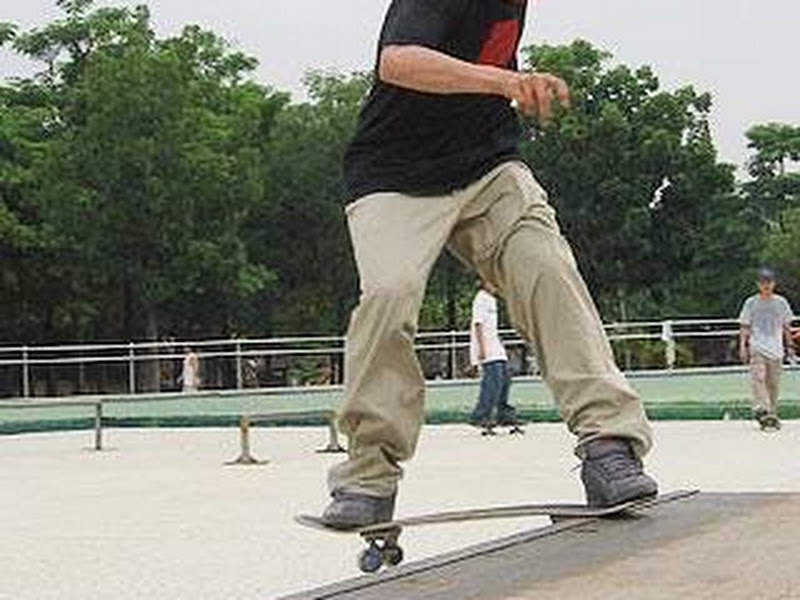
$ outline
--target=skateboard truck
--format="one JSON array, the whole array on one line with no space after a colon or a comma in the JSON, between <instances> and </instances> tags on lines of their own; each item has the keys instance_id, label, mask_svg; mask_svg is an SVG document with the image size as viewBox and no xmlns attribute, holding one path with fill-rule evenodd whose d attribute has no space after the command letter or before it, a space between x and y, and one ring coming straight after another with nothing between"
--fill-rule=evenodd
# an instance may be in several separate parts
<instances>
[{"instance_id":1,"label":"skateboard truck","mask_svg":"<svg viewBox=\"0 0 800 600\"><path fill-rule=\"evenodd\" d=\"M375 573L383 566L397 566L403 561L404 553L398 542L402 530L400 526L384 530L364 532L361 536L369 546L360 553L358 561L360 570L366 573Z\"/></svg>"}]
</instances>

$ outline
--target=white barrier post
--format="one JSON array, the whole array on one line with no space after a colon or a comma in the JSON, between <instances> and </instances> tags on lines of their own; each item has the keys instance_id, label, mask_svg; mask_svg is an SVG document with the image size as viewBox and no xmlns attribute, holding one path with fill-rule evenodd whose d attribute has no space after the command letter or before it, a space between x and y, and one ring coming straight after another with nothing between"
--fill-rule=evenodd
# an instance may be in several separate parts
<instances>
[{"instance_id":1,"label":"white barrier post","mask_svg":"<svg viewBox=\"0 0 800 600\"><path fill-rule=\"evenodd\" d=\"M343 453L347 451L339 444L337 428L335 423L336 419L335 415L332 415L328 421L329 442L327 446L317 451L319 453Z\"/></svg>"},{"instance_id":2,"label":"white barrier post","mask_svg":"<svg viewBox=\"0 0 800 600\"><path fill-rule=\"evenodd\" d=\"M665 361L667 369L671 371L674 369L677 357L677 351L672 322L668 320L662 323L662 329L661 338L665 345Z\"/></svg>"},{"instance_id":3,"label":"white barrier post","mask_svg":"<svg viewBox=\"0 0 800 600\"><path fill-rule=\"evenodd\" d=\"M129 347L128 375L128 386L130 394L136 394L136 382L135 359L135 351L133 342L129 342Z\"/></svg>"},{"instance_id":4,"label":"white barrier post","mask_svg":"<svg viewBox=\"0 0 800 600\"><path fill-rule=\"evenodd\" d=\"M98 401L95 406L95 438L94 451L102 451L103 447L102 438L103 431L102 430L102 424L103 414L102 401Z\"/></svg>"},{"instance_id":5,"label":"white barrier post","mask_svg":"<svg viewBox=\"0 0 800 600\"><path fill-rule=\"evenodd\" d=\"M450 336L450 379L454 380L458 378L457 373L457 340L456 338L457 332L451 329Z\"/></svg>"},{"instance_id":6,"label":"white barrier post","mask_svg":"<svg viewBox=\"0 0 800 600\"><path fill-rule=\"evenodd\" d=\"M238 465L249 466L264 465L269 462L266 460L259 460L252 456L250 448L250 419L243 415L240 419L239 430L240 428L240 454L236 459L225 463L227 465Z\"/></svg>"},{"instance_id":7,"label":"white barrier post","mask_svg":"<svg viewBox=\"0 0 800 600\"><path fill-rule=\"evenodd\" d=\"M237 341L236 346L236 381L237 389L243 389L243 364L241 352L241 343Z\"/></svg>"},{"instance_id":8,"label":"white barrier post","mask_svg":"<svg viewBox=\"0 0 800 600\"><path fill-rule=\"evenodd\" d=\"M30 373L28 360L29 356L29 351L28 346L24 346L22 352L22 385L23 397L26 398L30 397Z\"/></svg>"}]
</instances>

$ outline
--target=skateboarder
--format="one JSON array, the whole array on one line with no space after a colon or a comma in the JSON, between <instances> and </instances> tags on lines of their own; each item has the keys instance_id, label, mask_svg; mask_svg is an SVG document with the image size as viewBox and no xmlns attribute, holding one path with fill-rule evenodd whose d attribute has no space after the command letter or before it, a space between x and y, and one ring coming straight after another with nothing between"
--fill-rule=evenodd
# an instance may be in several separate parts
<instances>
[{"instance_id":1,"label":"skateboarder","mask_svg":"<svg viewBox=\"0 0 800 600\"><path fill-rule=\"evenodd\" d=\"M347 336L345 364L346 391L338 425L349 438L349 459L330 470L331 502L321 517L328 526L347 529L392 519L402 463L414 454L424 415L424 378L413 350L418 316L430 270L445 247L502 294L516 330L537 349L541 369L569 429L575 434L588 504L604 506L656 494L658 485L643 472L641 458L651 447L651 430L639 399L616 366L598 314L545 193L520 155L521 128L512 101L520 111L548 120L557 103L568 107L570 93L564 81L548 73L517 73L516 55L526 14L525 0L392 0L381 32L374 84L360 114L357 131L344 159L348 225L361 284L360 304L353 313Z\"/></svg>"},{"instance_id":2,"label":"skateboarder","mask_svg":"<svg viewBox=\"0 0 800 600\"><path fill-rule=\"evenodd\" d=\"M490 284L480 281L480 288L473 301L470 334L470 357L472 366L481 370L481 381L479 399L470 417L470 422L489 431L495 425L517 425L516 410L509 403L509 396L511 381L508 365L508 357L498 333L498 311L497 302ZM493 415L496 411L496 421Z\"/></svg>"},{"instance_id":3,"label":"skateboarder","mask_svg":"<svg viewBox=\"0 0 800 600\"><path fill-rule=\"evenodd\" d=\"M764 268L759 271L758 282L758 293L746 299L739 318L740 326L740 356L743 363L749 365L754 405L754 416L762 428L779 428L778 411L779 385L783 367L784 358L795 361L791 327L793 313L788 301L783 297L775 293L776 281L774 271Z\"/></svg>"}]
</instances>

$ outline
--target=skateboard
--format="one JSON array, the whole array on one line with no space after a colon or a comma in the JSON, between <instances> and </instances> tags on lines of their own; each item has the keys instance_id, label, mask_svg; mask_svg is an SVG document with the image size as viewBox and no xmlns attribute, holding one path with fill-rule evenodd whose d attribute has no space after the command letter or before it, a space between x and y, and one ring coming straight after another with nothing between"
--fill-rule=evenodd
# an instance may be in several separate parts
<instances>
[{"instance_id":1,"label":"skateboard","mask_svg":"<svg viewBox=\"0 0 800 600\"><path fill-rule=\"evenodd\" d=\"M526 433L522 423L509 423L507 424L491 424L482 427L481 434L483 436L494 436L498 435L496 429L501 428L508 428L508 435L523 435Z\"/></svg>"},{"instance_id":2,"label":"skateboard","mask_svg":"<svg viewBox=\"0 0 800 600\"><path fill-rule=\"evenodd\" d=\"M774 415L764 415L766 416L759 417L758 420L759 425L762 431L767 432L775 432L780 430L782 425L778 417Z\"/></svg>"},{"instance_id":3,"label":"skateboard","mask_svg":"<svg viewBox=\"0 0 800 600\"><path fill-rule=\"evenodd\" d=\"M404 560L404 552L399 543L399 537L405 528L427 525L536 516L548 516L553 523L569 519L591 519L629 516L661 503L672 501L694 495L698 491L679 491L661 496L627 502L609 507L596 508L581 504L554 503L518 505L440 512L420 515L354 529L341 530L327 526L319 517L308 515L300 515L294 518L301 525L330 533L359 535L367 545L358 558L359 567L362 572L373 573L385 566L397 566Z\"/></svg>"}]
</instances>

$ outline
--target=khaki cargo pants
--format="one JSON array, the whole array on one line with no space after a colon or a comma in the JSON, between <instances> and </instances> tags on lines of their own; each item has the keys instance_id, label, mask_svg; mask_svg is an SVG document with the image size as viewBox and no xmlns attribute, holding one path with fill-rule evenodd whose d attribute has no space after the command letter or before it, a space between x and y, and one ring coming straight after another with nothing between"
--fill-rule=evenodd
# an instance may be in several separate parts
<instances>
[{"instance_id":1,"label":"khaki cargo pants","mask_svg":"<svg viewBox=\"0 0 800 600\"><path fill-rule=\"evenodd\" d=\"M379 193L363 197L347 207L346 212L361 284L360 304L352 315L346 343L344 403L340 410L339 427L349 438L349 459L330 470L330 488L382 497L394 493L402 473L400 463L413 455L424 417L424 379L414 351L418 315L431 269L445 247L500 291L516 330L535 347L545 381L550 388L564 421L581 443L597 437L620 436L631 440L638 455L646 454L651 445L651 430L638 397L618 370L598 314L545 193L525 164L509 161L468 187L440 197L415 197L394 193Z\"/></svg>"},{"instance_id":2,"label":"khaki cargo pants","mask_svg":"<svg viewBox=\"0 0 800 600\"><path fill-rule=\"evenodd\" d=\"M777 415L778 409L779 385L783 367L782 361L769 358L759 353L754 352L750 362L750 369L751 381L754 403L756 411L764 411L772 415Z\"/></svg>"}]
</instances>

